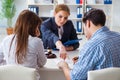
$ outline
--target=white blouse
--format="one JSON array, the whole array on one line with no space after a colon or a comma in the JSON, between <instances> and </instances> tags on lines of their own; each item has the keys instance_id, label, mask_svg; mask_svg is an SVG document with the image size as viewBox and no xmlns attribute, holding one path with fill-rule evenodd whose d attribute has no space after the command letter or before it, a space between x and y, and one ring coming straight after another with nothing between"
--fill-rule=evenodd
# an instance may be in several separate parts
<instances>
[{"instance_id":1,"label":"white blouse","mask_svg":"<svg viewBox=\"0 0 120 80\"><path fill-rule=\"evenodd\" d=\"M19 64L27 67L35 68L38 69L40 67L44 66L47 60L46 56L45 56L43 44L42 40L40 38L29 36L28 43L28 49L26 57L24 60L24 63L23 64ZM16 37L13 41L13 43L11 47L10 54L9 52L10 44L12 39L14 35L10 35L8 36L4 39L0 45L0 64L15 64L20 65L16 62L15 57L16 43Z\"/></svg>"}]
</instances>

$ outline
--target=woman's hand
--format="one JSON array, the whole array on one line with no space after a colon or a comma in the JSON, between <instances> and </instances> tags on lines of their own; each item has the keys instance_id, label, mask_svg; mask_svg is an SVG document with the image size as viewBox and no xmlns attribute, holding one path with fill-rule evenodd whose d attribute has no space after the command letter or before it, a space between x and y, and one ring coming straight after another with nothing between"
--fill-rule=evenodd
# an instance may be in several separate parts
<instances>
[{"instance_id":1,"label":"woman's hand","mask_svg":"<svg viewBox=\"0 0 120 80\"><path fill-rule=\"evenodd\" d=\"M66 59L66 55L68 54L64 53L60 53L60 58L64 59L65 60Z\"/></svg>"},{"instance_id":2,"label":"woman's hand","mask_svg":"<svg viewBox=\"0 0 120 80\"><path fill-rule=\"evenodd\" d=\"M65 61L67 54L66 50L64 46L60 40L59 39L56 43L56 48L59 49L60 58L64 59Z\"/></svg>"},{"instance_id":3,"label":"woman's hand","mask_svg":"<svg viewBox=\"0 0 120 80\"><path fill-rule=\"evenodd\" d=\"M65 47L64 46L59 49L60 58L64 59L65 61L67 54Z\"/></svg>"}]
</instances>

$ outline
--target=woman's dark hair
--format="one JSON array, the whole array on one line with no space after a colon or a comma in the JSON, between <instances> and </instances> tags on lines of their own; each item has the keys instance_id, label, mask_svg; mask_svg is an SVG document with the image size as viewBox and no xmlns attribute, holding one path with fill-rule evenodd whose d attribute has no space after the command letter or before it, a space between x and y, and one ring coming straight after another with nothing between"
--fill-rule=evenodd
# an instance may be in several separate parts
<instances>
[{"instance_id":1,"label":"woman's dark hair","mask_svg":"<svg viewBox=\"0 0 120 80\"><path fill-rule=\"evenodd\" d=\"M86 23L87 19L88 20L92 21L93 24L97 26L98 25L104 26L106 21L106 16L104 12L102 11L104 10L98 9L92 8L94 9L92 9L85 13L83 18L83 22Z\"/></svg>"}]
</instances>

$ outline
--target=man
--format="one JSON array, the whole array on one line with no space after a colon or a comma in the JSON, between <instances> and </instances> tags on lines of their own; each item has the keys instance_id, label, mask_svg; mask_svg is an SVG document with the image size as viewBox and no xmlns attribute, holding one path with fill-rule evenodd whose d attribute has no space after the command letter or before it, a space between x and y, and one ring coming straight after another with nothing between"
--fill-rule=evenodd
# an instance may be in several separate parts
<instances>
[{"instance_id":1,"label":"man","mask_svg":"<svg viewBox=\"0 0 120 80\"><path fill-rule=\"evenodd\" d=\"M80 54L77 61L74 65L73 69L70 71L68 64L64 61L59 62L58 64L59 68L63 70L64 74L65 74L66 80L87 80L87 72L91 70L95 70L100 69L111 67L120 67L120 33L114 32L109 30L105 25L106 17L103 11L99 9L91 9L90 11L86 12L83 18L84 27L85 35L88 40L85 45L81 48Z\"/></svg>"}]
</instances>

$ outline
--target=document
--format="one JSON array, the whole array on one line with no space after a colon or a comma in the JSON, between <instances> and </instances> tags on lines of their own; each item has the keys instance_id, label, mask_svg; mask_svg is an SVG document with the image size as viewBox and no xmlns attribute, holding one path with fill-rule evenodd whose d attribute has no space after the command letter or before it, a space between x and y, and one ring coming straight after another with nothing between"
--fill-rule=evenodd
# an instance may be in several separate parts
<instances>
[{"instance_id":1,"label":"document","mask_svg":"<svg viewBox=\"0 0 120 80\"><path fill-rule=\"evenodd\" d=\"M54 59L55 64L56 64L57 66L60 61L65 61L68 65L71 70L73 68L73 64L74 64L72 60L68 58L66 60L60 59Z\"/></svg>"}]
</instances>

